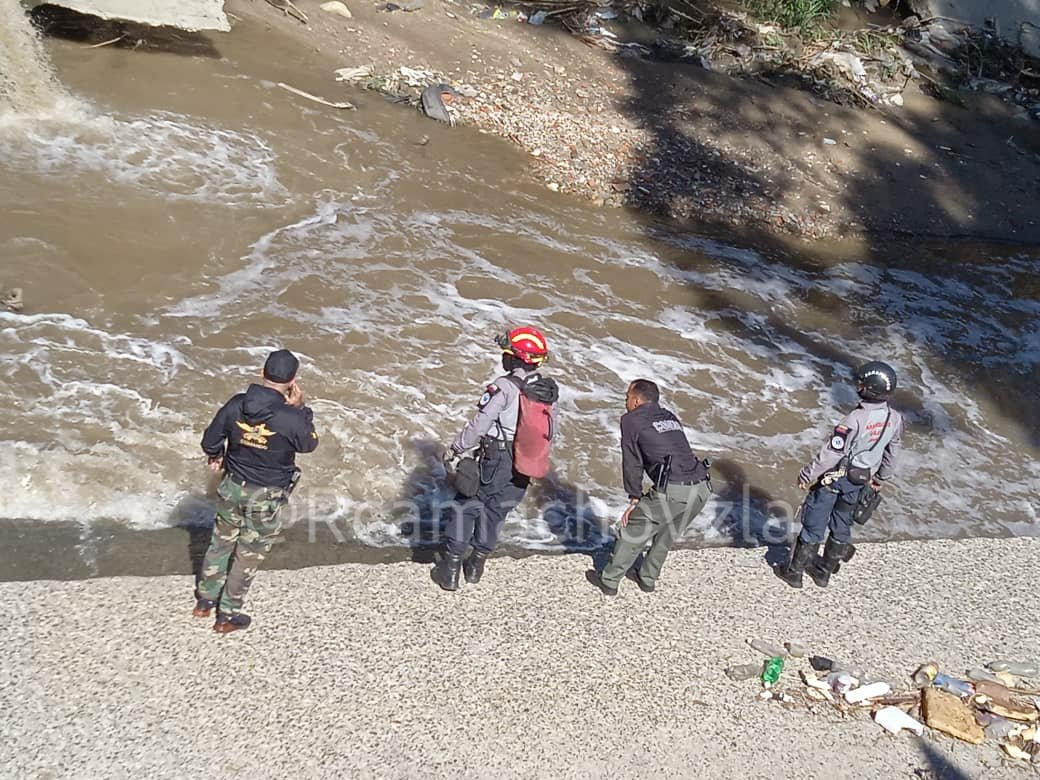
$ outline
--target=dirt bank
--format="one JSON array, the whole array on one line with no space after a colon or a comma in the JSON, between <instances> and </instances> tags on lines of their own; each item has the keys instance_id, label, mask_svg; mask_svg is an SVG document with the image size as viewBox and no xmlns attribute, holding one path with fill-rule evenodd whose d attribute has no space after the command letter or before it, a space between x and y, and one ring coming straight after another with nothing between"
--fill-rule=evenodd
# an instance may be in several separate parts
<instances>
[{"instance_id":1,"label":"dirt bank","mask_svg":"<svg viewBox=\"0 0 1040 780\"><path fill-rule=\"evenodd\" d=\"M417 12L387 11L384 3L350 3L351 20L319 10L317 0L300 0L295 5L309 17L306 25L260 0L233 0L227 4L235 24L265 24L273 34L285 33L330 61L326 96L349 97L354 89L335 83L332 68L370 65L377 76L398 75L401 66L442 74L470 95L452 106L461 123L508 138L530 153L532 170L551 188L575 193L608 206L637 208L661 216L718 226L813 239L868 238L898 234L973 237L1026 242L1040 242L1040 222L1034 205L1040 200L1040 142L1035 121L1014 117L1011 109L992 95L979 95L967 108L937 100L910 86L903 106L866 110L842 107L793 88L719 74L688 64L655 62L612 54L584 43L560 27L481 18L474 13L484 6L429 0Z\"/></svg>"}]
</instances>

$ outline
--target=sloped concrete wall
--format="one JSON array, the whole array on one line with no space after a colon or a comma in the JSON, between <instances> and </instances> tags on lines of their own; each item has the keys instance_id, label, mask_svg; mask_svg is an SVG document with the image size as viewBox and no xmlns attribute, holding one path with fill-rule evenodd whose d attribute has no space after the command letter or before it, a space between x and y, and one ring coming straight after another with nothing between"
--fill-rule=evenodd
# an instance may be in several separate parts
<instances>
[{"instance_id":1,"label":"sloped concrete wall","mask_svg":"<svg viewBox=\"0 0 1040 780\"><path fill-rule=\"evenodd\" d=\"M49 3L104 19L124 20L157 26L166 25L189 31L207 30L230 31L230 25L223 9L223 0L45 0ZM41 5L41 0L36 0L29 5Z\"/></svg>"}]
</instances>

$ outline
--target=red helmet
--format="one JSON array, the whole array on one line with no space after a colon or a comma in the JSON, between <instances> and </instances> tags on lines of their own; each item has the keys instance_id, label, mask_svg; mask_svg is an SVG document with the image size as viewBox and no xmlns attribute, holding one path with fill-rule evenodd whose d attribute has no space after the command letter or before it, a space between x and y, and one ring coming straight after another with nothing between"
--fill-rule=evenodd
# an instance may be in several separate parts
<instances>
[{"instance_id":1,"label":"red helmet","mask_svg":"<svg viewBox=\"0 0 1040 780\"><path fill-rule=\"evenodd\" d=\"M547 359L549 354L547 341L544 335L537 329L525 326L513 329L507 334L496 339L503 352L514 356L526 363L539 365Z\"/></svg>"}]
</instances>

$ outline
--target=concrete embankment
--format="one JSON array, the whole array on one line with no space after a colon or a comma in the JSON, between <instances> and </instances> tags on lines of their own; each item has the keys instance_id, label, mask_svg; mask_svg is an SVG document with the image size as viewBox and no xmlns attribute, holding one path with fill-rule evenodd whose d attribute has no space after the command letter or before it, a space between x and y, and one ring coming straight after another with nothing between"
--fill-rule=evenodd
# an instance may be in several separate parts
<instances>
[{"instance_id":1,"label":"concrete embankment","mask_svg":"<svg viewBox=\"0 0 1040 780\"><path fill-rule=\"evenodd\" d=\"M793 711L759 700L757 683L732 683L721 672L727 664L761 659L744 643L751 637L806 640L817 653L858 663L877 674L904 681L918 662L936 660L953 673L998 657L1035 656L1040 645L1034 580L1040 539L867 544L827 589L789 590L772 576L761 550L714 549L674 553L655 595L627 587L612 601L601 596L582 579L589 558L581 555L492 560L484 583L449 595L435 589L425 566L405 562L383 566L348 565L260 573L251 600L254 628L225 638L214 635L208 622L191 619L191 579L184 576L0 583L0 733L0 763L8 776L338 776L630 776L638 773L677 777L946 777L955 769L970 777L1022 777L1030 771L1004 763L994 745L975 747L932 736L891 738L869 719Z\"/></svg>"}]
</instances>

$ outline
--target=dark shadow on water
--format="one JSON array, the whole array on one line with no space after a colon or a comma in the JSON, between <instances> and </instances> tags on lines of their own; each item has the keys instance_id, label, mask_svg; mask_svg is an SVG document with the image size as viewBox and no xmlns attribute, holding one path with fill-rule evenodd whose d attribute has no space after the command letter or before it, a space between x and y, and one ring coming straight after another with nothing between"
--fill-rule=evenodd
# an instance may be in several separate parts
<instances>
[{"instance_id":1,"label":"dark shadow on water","mask_svg":"<svg viewBox=\"0 0 1040 780\"><path fill-rule=\"evenodd\" d=\"M454 498L454 491L447 482L447 475L442 460L443 445L439 441L416 439L412 441L412 451L418 463L408 474L391 509L393 521L398 526L401 543L409 548L411 561L430 565L435 562L443 541L444 525L444 507Z\"/></svg>"},{"instance_id":2,"label":"dark shadow on water","mask_svg":"<svg viewBox=\"0 0 1040 780\"><path fill-rule=\"evenodd\" d=\"M608 558L613 545L613 537L607 526L607 519L599 516L591 506L588 494L572 483L564 482L553 472L543 480L534 481L528 491L525 501L532 501L538 506L542 519L555 538L559 546L567 553L580 553L590 555L594 569L601 569Z\"/></svg>"},{"instance_id":3,"label":"dark shadow on water","mask_svg":"<svg viewBox=\"0 0 1040 780\"><path fill-rule=\"evenodd\" d=\"M204 494L189 494L182 498L171 512L170 523L172 527L183 530L187 535L187 559L196 587L200 579L203 563L211 538L215 519L213 502L219 478L217 474L210 473L208 481L208 491Z\"/></svg>"},{"instance_id":4,"label":"dark shadow on water","mask_svg":"<svg viewBox=\"0 0 1040 780\"><path fill-rule=\"evenodd\" d=\"M137 52L170 53L184 56L220 59L220 52L208 36L199 32L190 32L167 26L155 27L128 21L106 20L55 5L43 4L31 9L30 16L34 24L46 35L90 46L101 44L121 49L131 49Z\"/></svg>"}]
</instances>

